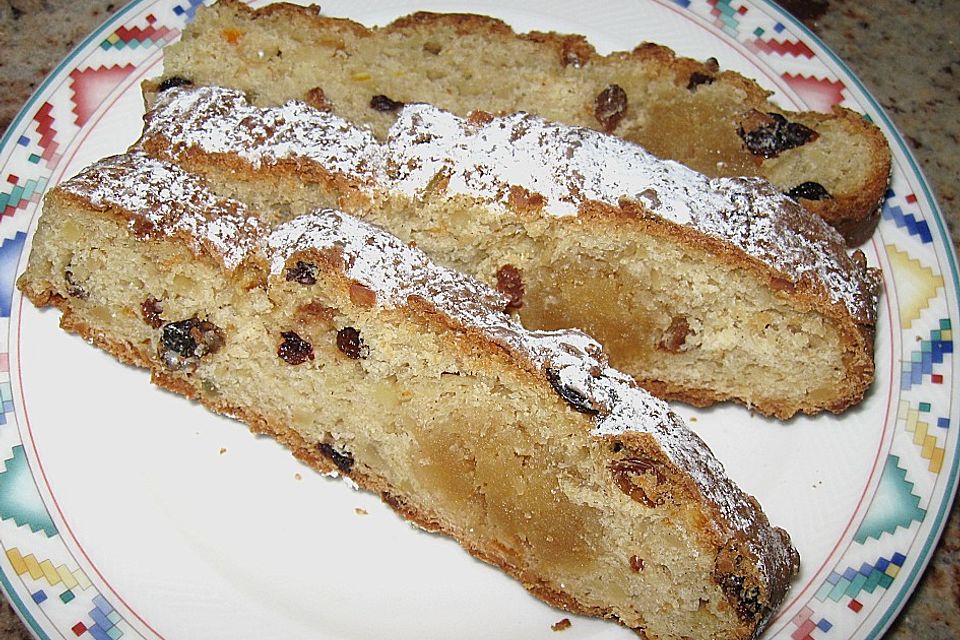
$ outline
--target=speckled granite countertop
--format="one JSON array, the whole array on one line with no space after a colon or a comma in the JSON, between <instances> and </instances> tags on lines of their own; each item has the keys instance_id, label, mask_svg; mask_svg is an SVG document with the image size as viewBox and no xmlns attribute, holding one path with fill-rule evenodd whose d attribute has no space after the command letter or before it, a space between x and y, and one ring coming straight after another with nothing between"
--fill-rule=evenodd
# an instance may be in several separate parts
<instances>
[{"instance_id":1,"label":"speckled granite countertop","mask_svg":"<svg viewBox=\"0 0 960 640\"><path fill-rule=\"evenodd\" d=\"M960 183L960 29L960 4L953 0L880 0L867 4L854 0L786 0L782 2L806 22L855 72L890 115L908 141L934 189L955 239L960 228L960 211L957 200ZM0 131L4 131L33 91L64 56L123 3L104 0L5 0L0 5ZM955 503L943 537L925 576L887 637L953 640L960 637L960 509ZM0 640L31 638L8 604L0 598Z\"/></svg>"}]
</instances>

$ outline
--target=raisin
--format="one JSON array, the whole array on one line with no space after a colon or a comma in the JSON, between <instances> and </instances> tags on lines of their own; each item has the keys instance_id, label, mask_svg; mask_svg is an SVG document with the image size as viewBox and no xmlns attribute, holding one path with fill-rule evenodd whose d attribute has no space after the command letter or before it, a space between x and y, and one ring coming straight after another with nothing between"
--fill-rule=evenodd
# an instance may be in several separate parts
<instances>
[{"instance_id":1,"label":"raisin","mask_svg":"<svg viewBox=\"0 0 960 640\"><path fill-rule=\"evenodd\" d=\"M64 273L64 278L68 285L66 289L67 294L73 297L85 300L89 297L88 293L80 284L75 281L73 272L67 269Z\"/></svg>"},{"instance_id":2,"label":"raisin","mask_svg":"<svg viewBox=\"0 0 960 640\"><path fill-rule=\"evenodd\" d=\"M660 506L665 499L658 487L666 481L664 476L654 461L636 457L632 457L614 461L610 466L615 480L620 489L634 500L649 507Z\"/></svg>"},{"instance_id":3,"label":"raisin","mask_svg":"<svg viewBox=\"0 0 960 640\"><path fill-rule=\"evenodd\" d=\"M735 600L737 614L743 620L754 620L762 613L763 607L760 601L760 591L757 586L745 587L745 581L742 576L730 574L720 576L718 581L721 588L727 596Z\"/></svg>"},{"instance_id":4,"label":"raisin","mask_svg":"<svg viewBox=\"0 0 960 640\"><path fill-rule=\"evenodd\" d=\"M520 309L523 305L523 298L525 291L521 270L510 264L505 264L496 272L496 289L509 298L506 306L506 310L513 310Z\"/></svg>"},{"instance_id":5,"label":"raisin","mask_svg":"<svg viewBox=\"0 0 960 640\"><path fill-rule=\"evenodd\" d=\"M163 326L160 344L158 349L160 358L166 367L173 370L190 368L196 365L200 358L206 355L215 353L221 349L224 343L224 338L222 330L211 322L194 317L185 320L169 323Z\"/></svg>"},{"instance_id":6,"label":"raisin","mask_svg":"<svg viewBox=\"0 0 960 640\"><path fill-rule=\"evenodd\" d=\"M806 181L790 189L786 195L796 200L803 199L813 200L817 201L830 198L832 197L826 189L819 183L811 181Z\"/></svg>"},{"instance_id":7,"label":"raisin","mask_svg":"<svg viewBox=\"0 0 960 640\"><path fill-rule=\"evenodd\" d=\"M636 555L632 555L629 559L630 568L634 573L638 573L642 571L645 567L645 563L644 559Z\"/></svg>"},{"instance_id":8,"label":"raisin","mask_svg":"<svg viewBox=\"0 0 960 640\"><path fill-rule=\"evenodd\" d=\"M159 329L163 325L163 321L161 317L162 311L162 305L160 301L150 296L140 306L142 318L147 325L155 329Z\"/></svg>"},{"instance_id":9,"label":"raisin","mask_svg":"<svg viewBox=\"0 0 960 640\"><path fill-rule=\"evenodd\" d=\"M325 443L321 443L317 446L321 452L334 463L337 468L343 473L349 473L353 466L355 461L353 455L348 451L339 452L332 445Z\"/></svg>"},{"instance_id":10,"label":"raisin","mask_svg":"<svg viewBox=\"0 0 960 640\"><path fill-rule=\"evenodd\" d=\"M690 77L686 88L691 91L696 91L698 86L706 84L712 84L715 80L714 76L699 72L693 72Z\"/></svg>"},{"instance_id":11,"label":"raisin","mask_svg":"<svg viewBox=\"0 0 960 640\"><path fill-rule=\"evenodd\" d=\"M313 107L321 111L329 112L333 110L333 103L326 97L325 93L321 87L313 87L306 92L305 97L305 101Z\"/></svg>"},{"instance_id":12,"label":"raisin","mask_svg":"<svg viewBox=\"0 0 960 640\"><path fill-rule=\"evenodd\" d=\"M194 84L192 80L179 76L170 76L160 82L157 88L158 92L163 92L176 87L187 86L191 86Z\"/></svg>"},{"instance_id":13,"label":"raisin","mask_svg":"<svg viewBox=\"0 0 960 640\"><path fill-rule=\"evenodd\" d=\"M347 356L352 359L359 359L366 358L369 354L369 348L363 341L358 330L352 327L345 327L337 332L336 341L337 348Z\"/></svg>"},{"instance_id":14,"label":"raisin","mask_svg":"<svg viewBox=\"0 0 960 640\"><path fill-rule=\"evenodd\" d=\"M671 323L662 336L658 345L661 350L673 353L677 353L682 351L687 337L693 333L685 316L676 316L671 319Z\"/></svg>"},{"instance_id":15,"label":"raisin","mask_svg":"<svg viewBox=\"0 0 960 640\"><path fill-rule=\"evenodd\" d=\"M596 415L600 412L593 407L589 398L577 390L563 384L558 370L551 368L547 368L546 373L547 378L551 385L558 395L566 401L576 411L590 415Z\"/></svg>"},{"instance_id":16,"label":"raisin","mask_svg":"<svg viewBox=\"0 0 960 640\"><path fill-rule=\"evenodd\" d=\"M296 265L287 269L285 276L287 281L294 281L300 284L307 285L311 285L316 284L317 266L311 263L301 261L297 261Z\"/></svg>"},{"instance_id":17,"label":"raisin","mask_svg":"<svg viewBox=\"0 0 960 640\"><path fill-rule=\"evenodd\" d=\"M314 360L314 351L311 344L292 331L280 332L283 340L278 349L278 356L291 365L298 365L310 360Z\"/></svg>"},{"instance_id":18,"label":"raisin","mask_svg":"<svg viewBox=\"0 0 960 640\"><path fill-rule=\"evenodd\" d=\"M767 113L765 118L762 113L751 119L756 120L758 116L763 121L760 125L747 131L742 124L738 129L738 134L743 140L746 147L753 155L760 156L768 159L776 157L783 151L798 147L816 139L819 135L816 131L798 123L790 122L782 115L775 113Z\"/></svg>"},{"instance_id":19,"label":"raisin","mask_svg":"<svg viewBox=\"0 0 960 640\"><path fill-rule=\"evenodd\" d=\"M606 133L610 133L614 131L626 112L628 106L627 95L623 88L616 84L611 84L598 94L595 101L594 115Z\"/></svg>"},{"instance_id":20,"label":"raisin","mask_svg":"<svg viewBox=\"0 0 960 640\"><path fill-rule=\"evenodd\" d=\"M404 106L403 102L393 100L382 94L377 94L372 97L370 103L370 107L375 110L381 112L396 112Z\"/></svg>"}]
</instances>

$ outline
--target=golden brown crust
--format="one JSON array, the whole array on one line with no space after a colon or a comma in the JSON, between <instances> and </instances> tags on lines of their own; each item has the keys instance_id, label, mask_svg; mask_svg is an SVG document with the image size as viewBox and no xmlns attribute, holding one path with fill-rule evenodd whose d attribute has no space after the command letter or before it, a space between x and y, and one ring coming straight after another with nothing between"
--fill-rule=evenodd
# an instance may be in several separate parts
<instances>
[{"instance_id":1,"label":"golden brown crust","mask_svg":"<svg viewBox=\"0 0 960 640\"><path fill-rule=\"evenodd\" d=\"M294 430L283 424L265 420L262 416L244 408L211 399L186 377L168 371L159 366L153 353L125 342L112 339L77 316L66 299L52 291L34 291L26 279L20 289L37 306L54 305L62 312L61 327L109 353L123 363L151 371L151 381L159 387L198 402L214 412L234 418L246 424L253 433L268 435L290 449L292 455L323 474L345 475L363 489L380 496L383 501L399 515L425 531L444 534L453 538L475 558L497 567L520 582L532 595L553 606L575 614L617 620L611 610L583 605L568 593L553 588L539 576L527 574L494 549L478 546L467 532L450 529L438 515L425 512L394 493L394 489L380 477L362 471L363 465L358 463L348 472L344 472ZM414 305L410 308L422 321L432 325L463 329L461 325L427 307ZM487 351L490 357L500 357L501 353L477 333L472 332L468 347L462 345L457 348ZM626 434L618 439L630 441L635 450L644 450L647 456L663 457L659 449L633 434ZM688 499L700 500L699 492L689 486L689 480L677 474L678 486ZM736 637L748 638L752 630L745 626Z\"/></svg>"},{"instance_id":2,"label":"golden brown crust","mask_svg":"<svg viewBox=\"0 0 960 640\"><path fill-rule=\"evenodd\" d=\"M453 295L457 308L477 304L498 319L504 318L494 291L476 293L465 277L447 272L452 281L430 277L428 283L445 282L440 290L428 285L419 296L403 295L399 306L380 309L376 316L389 325L414 326L413 335L443 335L443 350L457 353L454 361L471 362L474 369L499 373L491 378L546 392L537 398L556 407L576 420L570 423L573 438L584 437L584 445L599 455L598 482L612 482L611 488L616 494L616 488L638 503L656 506L662 516L689 530L697 548L712 554L713 547L724 547L713 577L730 603L721 598L719 606L737 609L748 605L729 637L746 638L765 619L765 611L781 600L796 567L789 557L781 558L789 547L780 531L771 528L754 500L745 497L730 482L716 464L700 441L691 433L680 449L665 449L665 442L675 442L676 432L664 441L652 432L611 431L604 435L588 431L595 423L586 414L570 412L577 404L564 394L553 379L533 362L532 355L494 331L484 332L482 321L474 325L467 319L481 316L460 316L441 305L438 290ZM106 318L99 296L106 294L92 288L90 298L66 298L54 289L71 283L62 273L48 271L51 265L68 263L83 252L83 247L74 248L55 235L57 252L43 254L33 265L32 275L46 274L35 281L25 275L19 285L32 300L55 303L64 310L63 325L125 361L152 369L154 383L198 401L213 410L245 420L254 431L270 434L291 448L297 457L325 472L340 471L371 491L381 494L388 505L426 529L442 532L459 540L474 556L501 567L538 597L575 612L604 617L623 615L621 611L601 605L588 605L540 576L533 575L510 559L522 558L506 546L482 543L439 513L433 513L427 503L414 502L398 492L362 459L354 460L352 453L346 469L337 456L324 448L325 439L311 441L271 416L270 409L261 414L259 405L241 406L224 400L214 385L212 392L206 375L233 361L216 361L218 351L212 352L211 368L193 373L193 368L172 370L168 357L157 350L157 340L170 349L166 332L162 338L148 318L141 318L132 325L118 325L117 329L133 341L117 340L83 318ZM269 287L278 287L276 303L288 294L286 272L302 258L316 259L315 265L325 274L324 285L343 310L356 305L364 312L371 310L371 300L354 300L353 287L364 286L373 296L380 295L371 280L353 281L347 270L364 251L380 250L380 242L389 242L400 264L407 247L366 226L368 236L353 236L341 229L350 224L341 213L331 220L342 235L334 244L311 244L304 250L299 243L281 245L282 263L275 263L274 254L264 248L264 254L256 259L242 260L234 271L223 266L222 261L212 260L203 267L221 271L226 283L210 283L216 291L234 286L243 298L244 282L262 282L268 269L274 274ZM102 201L87 205L83 214L115 223L121 234L134 228L137 218L154 218L136 208L141 201L142 191L132 201L119 194L117 202L131 204L108 206ZM162 236L178 260L192 264L190 252L179 249L193 245L187 239L167 233ZM133 176L146 160L141 156L124 160L109 159L102 171L108 174L118 166L127 166ZM83 205L83 198L54 198L49 202L75 209L64 215L71 225L79 218L76 208ZM169 284L143 283L145 290L132 293L135 308L154 287L170 292ZM732 576L760 589L759 595L747 595L743 588L728 584ZM199 192L186 195L185 199L218 210L218 202L201 197ZM147 253L159 248L151 240L131 250L130 243L117 245L127 251L143 249ZM683 457L688 445L704 454L689 462ZM74 181L82 191L95 181L79 178ZM166 178L187 184L186 174L169 174ZM495 325L502 329L527 334L517 325ZM247 311L236 314L249 319L260 312ZM606 375L596 366L590 369L590 376ZM755 555L753 549L771 555L766 560ZM682 429L680 421L660 427ZM174 315L172 324L180 324L184 315ZM351 238L359 239L359 249L348 243ZM262 275L242 274L238 271L260 271ZM548 348L544 342L536 342L538 349ZM123 205L133 207L124 217ZM623 571L630 571L625 555ZM750 563L748 569L737 564L743 561ZM178 294L171 294L169 300L172 305ZM196 212L183 212L184 216L194 216ZM324 247L337 247L336 251L326 251ZM630 626L643 626L634 619ZM186 313L198 315L195 307ZM98 175L93 169L86 178ZM135 232L131 237L143 241ZM174 223L167 231L179 227ZM52 279L55 284L42 284ZM113 237L112 229L105 237ZM289 238L284 232L278 237Z\"/></svg>"},{"instance_id":3,"label":"golden brown crust","mask_svg":"<svg viewBox=\"0 0 960 640\"><path fill-rule=\"evenodd\" d=\"M434 30L459 37L478 34L508 46L513 42L529 43L552 51L558 67L588 68L592 65L607 68L616 76L615 69L628 67L633 62L660 67L656 77L672 77L679 88L685 88L693 81L722 85L742 94L742 110L777 113L788 119L816 129L828 125L861 147L857 156L861 165L870 164L862 183L834 192L831 186L829 197L799 199L805 207L821 216L847 239L849 246L855 246L870 237L879 219L879 208L890 176L891 156L883 133L859 114L837 106L832 113L796 112L781 109L769 101L770 93L752 80L728 70L719 70L714 61L700 61L679 56L669 48L651 43L643 43L631 50L600 56L583 36L538 32L518 34L500 19L472 14L418 12L398 19L383 28L371 29L349 20L320 15L318 7L305 8L277 2L260 9L252 9L237 0L222 0L219 4L247 20L279 17L291 22L291 27L316 31L315 43L329 43L338 49L347 45L336 34L365 38L428 34ZM811 178L795 174L784 176L777 174L774 180L784 192ZM772 179L777 170L769 167L763 157L755 157L755 173ZM583 107L586 113L592 113L592 95ZM682 152L679 148L676 156L665 154L685 162ZM536 105L518 105L520 109L536 110ZM718 121L710 126L725 126L729 123ZM837 148L831 154L845 153L846 149ZM699 170L710 172L709 166L697 166ZM623 132L628 137L641 134L637 132ZM818 162L814 156L805 165ZM801 148L786 153L803 153ZM415 99L416 89L411 87L410 92ZM749 163L742 171L749 172ZM219 82L229 83L229 77Z\"/></svg>"},{"instance_id":4,"label":"golden brown crust","mask_svg":"<svg viewBox=\"0 0 960 640\"><path fill-rule=\"evenodd\" d=\"M650 237L693 249L741 272L750 272L777 298L799 311L815 310L839 329L845 377L830 400L816 398L796 403L733 396L765 414L787 419L799 411L813 413L824 409L839 412L860 400L873 380L873 327L877 289L876 274L862 261L850 260L834 232L787 199L779 198L777 211L784 225L778 237L765 240L765 253L745 253L743 240L728 241L685 224L674 223L648 210L640 201L625 198L616 206L590 200L581 204L576 217L556 218L545 213L545 197L515 186L511 188L505 205L525 224L544 219L557 228L550 232L561 236L595 238L627 238ZM269 157L253 166L248 158L270 148L272 137L242 149L243 157L238 153L205 153L198 142L191 143L191 125L180 131L164 123L181 121L160 110L147 115L148 128L140 144L148 153L202 174L221 174L242 183L265 185L265 191L286 193L300 189L302 185L317 185L329 201L317 202L363 213L377 197L364 194L374 172L330 172L321 161L312 161L308 146L286 159ZM834 257L844 279L861 299L859 304L834 303L834 291L810 269L796 281L775 267L783 250L778 241L790 234L802 236L805 244L822 247ZM694 386L686 387L641 375L642 379L662 396L703 406L732 397ZM466 120L479 126L491 123L496 116L476 111ZM431 183L430 191L444 192L445 185ZM302 125L293 117L282 126L295 127ZM201 88L196 93L223 91ZM751 222L745 219L740 226L749 228ZM243 121L257 122L252 114ZM322 130L322 123L317 122L314 130Z\"/></svg>"}]
</instances>

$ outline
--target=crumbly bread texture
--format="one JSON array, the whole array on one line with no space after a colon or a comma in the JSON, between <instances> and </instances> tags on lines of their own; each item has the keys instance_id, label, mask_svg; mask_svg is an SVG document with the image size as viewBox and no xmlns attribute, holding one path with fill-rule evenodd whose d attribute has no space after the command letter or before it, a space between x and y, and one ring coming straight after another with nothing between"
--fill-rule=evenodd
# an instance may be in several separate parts
<instances>
[{"instance_id":1,"label":"crumbly bread texture","mask_svg":"<svg viewBox=\"0 0 960 640\"><path fill-rule=\"evenodd\" d=\"M748 638L757 636L785 594L799 561L786 533L771 526L755 500L739 491L707 448L666 405L608 366L597 342L577 331L527 332L505 310L508 299L471 278L435 265L420 251L360 220L332 210L314 211L273 227L242 203L212 194L199 177L143 156L119 156L102 161L48 193L26 270L17 285L37 305L54 305L63 311L61 323L124 361L151 369L155 382L277 438L321 471L345 474L423 528L452 536L475 556L501 567L539 598L574 612L615 619L651 638Z\"/></svg>"},{"instance_id":2,"label":"crumbly bread texture","mask_svg":"<svg viewBox=\"0 0 960 640\"><path fill-rule=\"evenodd\" d=\"M370 124L377 135L385 135L400 103L427 102L464 116L471 111L502 112L529 111L554 121L601 129L638 143L659 157L678 160L710 176L763 176L829 222L854 245L867 239L875 227L890 174L890 150L880 130L855 112L837 107L831 114L785 111L768 100L769 92L733 71L720 71L714 59L704 62L678 57L666 47L644 43L632 51L600 56L582 36L535 32L519 35L499 20L477 15L416 13L374 30L348 20L319 16L319 9L280 3L253 10L237 0L224 0L200 9L180 42L165 49L163 82L230 85L249 91L260 105L277 105L291 99L304 99L356 122Z\"/></svg>"},{"instance_id":3,"label":"crumbly bread texture","mask_svg":"<svg viewBox=\"0 0 960 640\"><path fill-rule=\"evenodd\" d=\"M604 343L613 365L629 373L657 395L703 405L732 398L769 415L787 418L798 412L840 411L861 400L874 377L873 338L880 278L858 250L848 257L842 238L827 225L759 178L708 178L675 162L659 160L633 143L591 129L554 124L525 113L498 117L478 112L465 119L426 104L406 105L383 141L336 115L296 101L270 108L253 107L240 90L205 86L170 88L158 95L139 144L146 152L204 175L219 192L271 213L277 222L319 206L339 207L382 226L451 267L470 273L507 293L525 325L537 329L580 327Z\"/></svg>"}]
</instances>

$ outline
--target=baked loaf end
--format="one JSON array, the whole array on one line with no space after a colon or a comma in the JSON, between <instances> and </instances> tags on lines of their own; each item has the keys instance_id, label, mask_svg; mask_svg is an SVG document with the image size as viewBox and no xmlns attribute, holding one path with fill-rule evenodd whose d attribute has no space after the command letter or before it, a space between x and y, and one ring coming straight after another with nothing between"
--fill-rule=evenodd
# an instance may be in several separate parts
<instances>
[{"instance_id":1,"label":"baked loaf end","mask_svg":"<svg viewBox=\"0 0 960 640\"><path fill-rule=\"evenodd\" d=\"M178 87L160 93L139 144L147 152L204 174L216 189L284 219L317 206L337 206L377 223L450 266L469 272L506 292L526 325L538 329L581 327L604 343L613 363L659 395L703 405L732 398L770 415L787 418L798 412L840 411L861 399L873 378L873 336L880 272L867 266L861 251L848 256L841 238L831 228L759 179L708 178L676 163L659 160L636 145L590 129L554 124L524 113L495 117L479 112L466 119L426 104L404 106L384 141L340 117L297 101L266 109L252 106L240 90L215 87Z\"/></svg>"},{"instance_id":2,"label":"baked loaf end","mask_svg":"<svg viewBox=\"0 0 960 640\"><path fill-rule=\"evenodd\" d=\"M831 114L784 111L768 100L768 92L737 73L719 70L714 61L702 62L678 57L665 47L645 43L632 51L600 56L582 36L535 33L518 35L500 20L476 15L416 13L374 30L351 21L320 16L317 9L279 3L254 10L235 0L222 0L211 7L201 8L180 42L165 49L163 81L236 86L252 93L260 105L276 105L290 99L303 99L359 123L369 123L378 135L385 135L400 103L427 102L462 115L474 110L498 112L531 111L554 121L601 129L640 144L659 157L678 160L710 176L758 175L767 178L782 192L792 192L804 206L822 216L854 245L864 241L874 230L890 173L890 152L882 133L859 114L837 107Z\"/></svg>"},{"instance_id":3,"label":"baked loaf end","mask_svg":"<svg viewBox=\"0 0 960 640\"><path fill-rule=\"evenodd\" d=\"M799 561L784 531L770 526L756 501L736 488L704 444L664 405L606 364L598 344L580 332L527 332L503 311L507 299L474 280L434 265L419 251L365 223L335 211L317 211L271 228L241 203L213 195L199 179L172 166L140 156L107 158L48 194L27 268L17 285L34 303L62 309L62 324L124 360L152 369L154 381L278 438L320 471L337 471L378 494L397 511L427 529L451 535L476 556L501 567L541 599L571 611L612 618L652 638L749 638L757 635L783 598Z\"/></svg>"}]
</instances>

